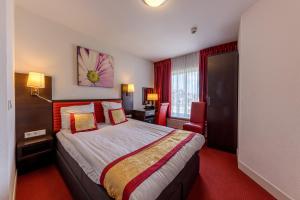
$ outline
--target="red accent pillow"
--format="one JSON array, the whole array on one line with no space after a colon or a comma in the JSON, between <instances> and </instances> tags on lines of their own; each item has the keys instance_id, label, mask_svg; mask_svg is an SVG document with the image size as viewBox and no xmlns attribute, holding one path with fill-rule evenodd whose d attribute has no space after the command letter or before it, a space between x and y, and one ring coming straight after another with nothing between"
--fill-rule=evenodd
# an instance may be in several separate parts
<instances>
[{"instance_id":1,"label":"red accent pillow","mask_svg":"<svg viewBox=\"0 0 300 200\"><path fill-rule=\"evenodd\" d=\"M71 113L70 116L70 125L72 134L79 132L85 132L89 131L96 130L98 129L97 124L95 113Z\"/></svg>"},{"instance_id":2,"label":"red accent pillow","mask_svg":"<svg viewBox=\"0 0 300 200\"><path fill-rule=\"evenodd\" d=\"M112 125L115 125L123 123L128 121L126 117L125 112L123 108L118 108L120 109L112 109L108 110L109 117Z\"/></svg>"}]
</instances>

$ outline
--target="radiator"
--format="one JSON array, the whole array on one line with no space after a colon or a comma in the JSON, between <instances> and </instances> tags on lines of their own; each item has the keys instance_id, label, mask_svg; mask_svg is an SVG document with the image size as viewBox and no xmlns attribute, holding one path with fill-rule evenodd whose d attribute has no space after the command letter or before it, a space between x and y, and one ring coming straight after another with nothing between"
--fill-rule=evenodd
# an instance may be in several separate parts
<instances>
[{"instance_id":1,"label":"radiator","mask_svg":"<svg viewBox=\"0 0 300 200\"><path fill-rule=\"evenodd\" d=\"M173 128L177 129L181 129L183 128L183 124L189 121L190 120L180 119L172 118L168 118L167 121L167 126Z\"/></svg>"}]
</instances>

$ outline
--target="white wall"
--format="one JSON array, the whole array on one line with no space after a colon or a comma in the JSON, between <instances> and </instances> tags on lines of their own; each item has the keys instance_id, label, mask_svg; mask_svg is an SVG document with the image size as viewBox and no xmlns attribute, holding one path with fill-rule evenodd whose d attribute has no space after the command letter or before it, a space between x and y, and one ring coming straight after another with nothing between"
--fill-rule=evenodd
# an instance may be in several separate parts
<instances>
[{"instance_id":1,"label":"white wall","mask_svg":"<svg viewBox=\"0 0 300 200\"><path fill-rule=\"evenodd\" d=\"M279 199L300 199L300 80L300 0L260 0L242 16L239 45L240 57L240 77L239 100L239 167L276 196Z\"/></svg>"},{"instance_id":2,"label":"white wall","mask_svg":"<svg viewBox=\"0 0 300 200\"><path fill-rule=\"evenodd\" d=\"M14 97L14 83L13 79L14 63L14 20L13 14L14 10L14 2L10 0L0 1L0 69L1 73L0 74L0 200L13 199L13 194L15 175L15 134ZM7 106L10 100L12 107Z\"/></svg>"},{"instance_id":3,"label":"white wall","mask_svg":"<svg viewBox=\"0 0 300 200\"><path fill-rule=\"evenodd\" d=\"M95 98L120 98L120 83L134 83L136 88L134 95L134 108L141 107L142 101L142 87L153 87L153 64L150 62L114 48L103 42L104 38L93 38L75 31L64 26L53 22L25 10L17 6L16 11L16 72L22 72L37 71L42 72L53 77L53 99L72 99ZM77 45L97 50L114 56L115 70L114 89L79 87L77 83L76 46Z\"/></svg>"}]
</instances>

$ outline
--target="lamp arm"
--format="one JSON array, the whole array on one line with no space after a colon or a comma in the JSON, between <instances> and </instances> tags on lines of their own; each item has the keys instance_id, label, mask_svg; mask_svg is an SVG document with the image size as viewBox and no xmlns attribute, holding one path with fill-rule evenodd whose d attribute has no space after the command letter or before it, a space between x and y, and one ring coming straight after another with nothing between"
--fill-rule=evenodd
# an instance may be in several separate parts
<instances>
[{"instance_id":1,"label":"lamp arm","mask_svg":"<svg viewBox=\"0 0 300 200\"><path fill-rule=\"evenodd\" d=\"M46 98L39 95L40 94L35 94L37 97L46 101L49 103L52 103L52 101Z\"/></svg>"}]
</instances>

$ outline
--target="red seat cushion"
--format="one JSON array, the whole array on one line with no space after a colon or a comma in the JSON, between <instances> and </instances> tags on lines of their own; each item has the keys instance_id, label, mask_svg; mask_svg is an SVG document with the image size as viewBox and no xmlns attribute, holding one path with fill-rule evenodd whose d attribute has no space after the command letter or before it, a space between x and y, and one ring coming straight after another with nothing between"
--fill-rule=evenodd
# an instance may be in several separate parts
<instances>
[{"instance_id":1,"label":"red seat cushion","mask_svg":"<svg viewBox=\"0 0 300 200\"><path fill-rule=\"evenodd\" d=\"M189 123L185 123L183 126L183 130L191 131L194 132L199 133L203 133L204 131L204 125L201 123L197 123L187 122Z\"/></svg>"}]
</instances>

